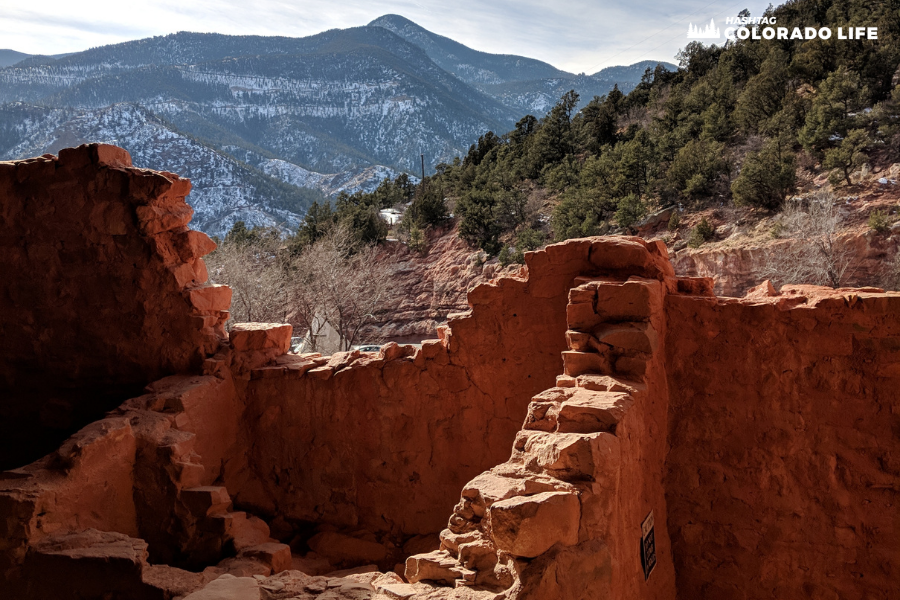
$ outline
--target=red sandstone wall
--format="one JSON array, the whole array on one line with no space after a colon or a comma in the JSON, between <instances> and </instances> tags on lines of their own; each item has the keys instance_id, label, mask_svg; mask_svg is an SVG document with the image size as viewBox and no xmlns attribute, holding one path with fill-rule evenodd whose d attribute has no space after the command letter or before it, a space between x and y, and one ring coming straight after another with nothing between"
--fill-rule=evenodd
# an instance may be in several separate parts
<instances>
[{"instance_id":1,"label":"red sandstone wall","mask_svg":"<svg viewBox=\"0 0 900 600\"><path fill-rule=\"evenodd\" d=\"M636 561L639 519L666 500L656 527L668 522L679 597L707 599L892 598L900 573L900 512L895 507L900 478L900 295L813 289L735 300L673 294L705 292L704 281L673 280L660 245L637 248L622 238L571 241L528 255L528 277L477 287L469 296L472 313L454 317L441 338L415 354L393 345L380 357L340 354L330 360L285 356L290 327L249 325L232 339L232 349L217 347L230 293L221 287L201 285L206 276L200 256L211 247L204 235L188 231L187 182L169 174L133 169L121 149L89 145L50 157L0 165L0 309L5 317L0 325L0 440L5 450L34 435L27 422L58 425L82 406L102 412L118 394L169 372L204 370L205 376L165 378L34 465L0 476L0 571L15 573L43 541L92 527L147 539L152 561L208 564L239 531L210 529L209 519L233 521L265 537L265 525L241 512L195 514L197 496L233 496L236 503L299 525L307 521L402 534L438 531L467 479L507 458L531 397L554 384L565 345L567 292L578 274L663 279L666 319L651 318L666 359L648 364L647 386L615 429L622 456L613 489L592 482L584 535L610 534L596 552L610 559L607 582L620 597L670 598L667 536L659 535L660 570L644 585ZM669 388L668 454L662 475L658 459L665 449L665 388ZM541 574L570 570L574 563L552 557ZM575 598L585 591L568 581ZM614 497L616 509L601 504Z\"/></svg>"},{"instance_id":2,"label":"red sandstone wall","mask_svg":"<svg viewBox=\"0 0 900 600\"><path fill-rule=\"evenodd\" d=\"M669 525L678 576L679 597L713 600L839 598L843 600L895 598L900 585L900 512L897 505L900 482L900 295L879 295L849 291L834 293L817 289L798 296L738 300L677 296L667 297L668 331L667 365L671 398L667 490Z\"/></svg>"},{"instance_id":3,"label":"red sandstone wall","mask_svg":"<svg viewBox=\"0 0 900 600\"><path fill-rule=\"evenodd\" d=\"M0 163L0 313L0 451L0 468L17 467L52 450L68 434L135 394L146 384L166 374L199 369L202 357L218 345L223 313L230 301L230 290L222 287L200 287L208 278L201 257L215 247L204 234L186 229L193 211L183 202L191 183L174 175L132 168L129 155L117 147L93 144L23 161Z\"/></svg>"},{"instance_id":4,"label":"red sandstone wall","mask_svg":"<svg viewBox=\"0 0 900 600\"><path fill-rule=\"evenodd\" d=\"M577 275L661 270L659 248L651 256L641 245L636 255L623 254L619 264L594 255L591 239L558 244L527 256L528 279L505 278L474 288L467 296L473 311L452 317L443 343L426 344L418 358L407 357L388 362L366 359L338 358L329 365L304 374L287 366L247 373L237 383L246 402L242 447L249 449L229 462L225 482L237 503L297 521L314 521L410 534L441 531L462 487L470 478L507 458L531 397L554 384L555 377L562 372L561 352L565 347L567 293Z\"/></svg>"},{"instance_id":5,"label":"red sandstone wall","mask_svg":"<svg viewBox=\"0 0 900 600\"><path fill-rule=\"evenodd\" d=\"M675 575L666 523L666 503L662 484L666 449L668 395L664 365L665 319L663 300L666 291L679 289L666 263L649 266L658 248L634 239L591 239L590 259L601 270L616 264L629 264L638 277L609 276L576 278L566 311L568 351L563 353L564 369L555 386L533 397L509 460L482 473L465 485L441 538L441 549L408 557L404 570L409 581L486 586L514 600L584 600L607 597L622 600L670 600L676 598ZM652 509L655 519L657 566L646 580L639 549L641 523ZM421 597L451 597L438 587L422 591Z\"/></svg>"}]
</instances>

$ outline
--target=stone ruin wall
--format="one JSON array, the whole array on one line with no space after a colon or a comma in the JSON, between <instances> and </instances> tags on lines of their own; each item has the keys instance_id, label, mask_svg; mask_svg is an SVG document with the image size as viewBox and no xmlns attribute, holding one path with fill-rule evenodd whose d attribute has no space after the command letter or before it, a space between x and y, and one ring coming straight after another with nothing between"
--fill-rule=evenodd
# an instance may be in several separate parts
<instances>
[{"instance_id":1,"label":"stone ruin wall","mask_svg":"<svg viewBox=\"0 0 900 600\"><path fill-rule=\"evenodd\" d=\"M230 301L229 288L203 285L208 278L201 257L215 247L206 235L186 228L193 211L183 202L191 183L173 174L134 169L126 151L112 146L91 145L23 161L0 163L0 326L0 469L16 467L51 451L69 435L163 375L198 369L203 356L217 348Z\"/></svg>"},{"instance_id":2,"label":"stone ruin wall","mask_svg":"<svg viewBox=\"0 0 900 600\"><path fill-rule=\"evenodd\" d=\"M129 383L148 387L32 465L0 473L0 591L24 598L60 595L59 580L78 586L85 597L176 598L197 590L246 586L246 598L312 598L339 587L346 598L595 598L600 592L616 598L888 598L898 574L897 459L900 455L895 380L900 374L900 295L804 287L778 295L764 286L743 300L714 298L709 280L676 278L661 246L633 238L598 238L555 245L527 256L527 270L470 291L471 312L453 316L439 339L416 349L388 344L379 355L350 353L326 357L288 354L290 326L251 324L234 327L227 344L222 340L226 290L206 284L201 256L211 248L203 236L185 229L184 183L173 176L128 168L127 156L110 147L90 146L0 169L0 190L14 190L11 174L33 168L67 175L45 193L39 184L17 197L45 196L45 206L62 189L89 200L106 189L105 206L65 217L92 230L99 214L119 215L127 225L84 239L82 252L58 263L76 265L99 248L115 248L138 270L131 283L154 282L141 297L148 345L134 342L133 312L106 311L103 319L74 321L99 348L80 360L74 344L68 371L36 347L27 366L5 373L60 373L71 387L119 385L111 355L127 356ZM324 578L298 554L311 548L325 554L352 539L351 552L334 552L332 568L352 554L387 570L406 557L405 582L394 574ZM655 517L658 566L645 582L639 558L640 523L651 509ZM11 240L29 211L8 210L4 201L4 240ZM33 305L60 304L59 287L43 288L35 277ZM25 317L3 320L4 332L31 326ZM60 228L51 211L32 227ZM314 534L305 549L278 543ZM103 267L97 276L119 281L115 269ZM440 548L419 535L440 532ZM116 298L127 305L128 282ZM142 219L169 227L155 232ZM47 271L36 257L28 268Z\"/></svg>"},{"instance_id":3,"label":"stone ruin wall","mask_svg":"<svg viewBox=\"0 0 900 600\"><path fill-rule=\"evenodd\" d=\"M667 297L669 329L666 361L670 392L669 445L666 497L680 594L688 598L890 598L900 586L900 325L900 295L861 290L836 290L799 286L773 296L764 286L743 300L677 296Z\"/></svg>"}]
</instances>

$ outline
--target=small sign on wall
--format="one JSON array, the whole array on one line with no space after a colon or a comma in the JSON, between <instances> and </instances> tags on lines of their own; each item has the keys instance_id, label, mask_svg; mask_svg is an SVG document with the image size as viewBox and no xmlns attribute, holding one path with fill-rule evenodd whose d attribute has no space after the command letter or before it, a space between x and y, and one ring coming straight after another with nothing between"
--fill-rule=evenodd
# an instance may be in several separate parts
<instances>
[{"instance_id":1,"label":"small sign on wall","mask_svg":"<svg viewBox=\"0 0 900 600\"><path fill-rule=\"evenodd\" d=\"M654 518L652 509L641 525L641 561L646 581L654 568L657 562L654 531Z\"/></svg>"}]
</instances>

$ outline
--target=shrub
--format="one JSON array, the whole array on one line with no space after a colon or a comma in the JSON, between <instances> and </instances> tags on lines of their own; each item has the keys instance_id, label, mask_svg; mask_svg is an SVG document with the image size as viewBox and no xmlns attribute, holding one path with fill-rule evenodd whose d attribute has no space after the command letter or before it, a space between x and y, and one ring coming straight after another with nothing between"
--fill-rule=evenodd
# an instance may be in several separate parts
<instances>
[{"instance_id":1,"label":"shrub","mask_svg":"<svg viewBox=\"0 0 900 600\"><path fill-rule=\"evenodd\" d=\"M412 250L419 253L425 253L427 250L427 242L423 230L416 225L412 225L409 230L408 247Z\"/></svg>"},{"instance_id":2,"label":"shrub","mask_svg":"<svg viewBox=\"0 0 900 600\"><path fill-rule=\"evenodd\" d=\"M433 187L426 189L423 193L417 194L404 214L403 219L404 225L410 229L414 226L423 229L429 226L436 226L441 224L449 218L449 212L442 189Z\"/></svg>"},{"instance_id":3,"label":"shrub","mask_svg":"<svg viewBox=\"0 0 900 600\"><path fill-rule=\"evenodd\" d=\"M667 173L668 182L675 192L686 198L695 198L710 194L717 179L731 170L725 157L724 144L712 141L696 140L691 140L682 148L677 153Z\"/></svg>"},{"instance_id":4,"label":"shrub","mask_svg":"<svg viewBox=\"0 0 900 600\"><path fill-rule=\"evenodd\" d=\"M692 248L697 248L714 237L715 231L713 227L705 217L693 228L688 240L688 245Z\"/></svg>"},{"instance_id":5,"label":"shrub","mask_svg":"<svg viewBox=\"0 0 900 600\"><path fill-rule=\"evenodd\" d=\"M780 237L790 239L790 243L779 247L777 252L766 253L762 277L769 279L777 286L788 284L809 284L839 287L845 284L853 259L852 248L843 242L839 237L843 221L839 203L830 192L820 192L811 197L793 199L787 202L780 220L782 227Z\"/></svg>"},{"instance_id":6,"label":"shrub","mask_svg":"<svg viewBox=\"0 0 900 600\"><path fill-rule=\"evenodd\" d=\"M779 221L774 223L770 229L769 233L773 239L778 239L782 237L786 233L787 228L783 222Z\"/></svg>"},{"instance_id":7,"label":"shrub","mask_svg":"<svg viewBox=\"0 0 900 600\"><path fill-rule=\"evenodd\" d=\"M668 231L673 231L677 230L680 224L680 217L679 213L676 209L671 216L668 222L667 227Z\"/></svg>"},{"instance_id":8,"label":"shrub","mask_svg":"<svg viewBox=\"0 0 900 600\"><path fill-rule=\"evenodd\" d=\"M498 238L503 231L497 219L498 203L494 195L487 191L478 191L474 190L466 193L457 203L456 211L461 220L458 234L472 246L480 247L489 254L495 254L502 248Z\"/></svg>"},{"instance_id":9,"label":"shrub","mask_svg":"<svg viewBox=\"0 0 900 600\"><path fill-rule=\"evenodd\" d=\"M536 250L544 245L545 237L544 233L538 230L529 228L523 230L517 235L516 239L515 248L505 244L498 255L499 262L504 267L510 264L524 264L524 252Z\"/></svg>"},{"instance_id":10,"label":"shrub","mask_svg":"<svg viewBox=\"0 0 900 600\"><path fill-rule=\"evenodd\" d=\"M829 182L835 187L844 182L848 185L852 185L850 176L853 171L865 164L868 159L865 149L869 143L869 139L865 130L856 129L849 132L837 147L825 151L825 157L822 166L827 169L835 169L829 176Z\"/></svg>"},{"instance_id":11,"label":"shrub","mask_svg":"<svg viewBox=\"0 0 900 600\"><path fill-rule=\"evenodd\" d=\"M890 227L890 223L886 212L879 210L874 210L869 214L868 223L869 227L879 233L883 234L889 231Z\"/></svg>"},{"instance_id":12,"label":"shrub","mask_svg":"<svg viewBox=\"0 0 900 600\"><path fill-rule=\"evenodd\" d=\"M562 241L568 239L598 235L602 232L602 207L588 196L582 195L572 195L564 198L553 210L551 221L555 241Z\"/></svg>"}]
</instances>

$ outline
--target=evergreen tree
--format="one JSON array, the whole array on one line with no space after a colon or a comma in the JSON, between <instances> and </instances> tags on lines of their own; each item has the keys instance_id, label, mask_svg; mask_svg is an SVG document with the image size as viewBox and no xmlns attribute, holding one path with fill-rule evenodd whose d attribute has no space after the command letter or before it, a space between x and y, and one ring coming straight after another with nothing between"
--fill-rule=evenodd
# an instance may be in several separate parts
<instances>
[{"instance_id":1,"label":"evergreen tree","mask_svg":"<svg viewBox=\"0 0 900 600\"><path fill-rule=\"evenodd\" d=\"M767 141L759 151L750 153L743 163L740 173L733 183L731 189L736 204L755 206L768 209L776 209L780 207L789 193L795 189L796 172L795 155L788 150L786 141L774 138Z\"/></svg>"},{"instance_id":2,"label":"evergreen tree","mask_svg":"<svg viewBox=\"0 0 900 600\"><path fill-rule=\"evenodd\" d=\"M829 180L835 187L843 181L848 185L852 184L850 176L854 170L864 165L869 158L864 149L871 143L865 130L856 129L849 132L837 147L825 151L823 166L828 169L838 169L829 176Z\"/></svg>"}]
</instances>

